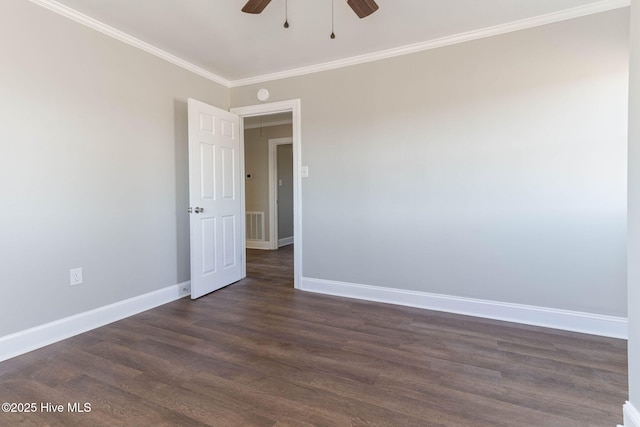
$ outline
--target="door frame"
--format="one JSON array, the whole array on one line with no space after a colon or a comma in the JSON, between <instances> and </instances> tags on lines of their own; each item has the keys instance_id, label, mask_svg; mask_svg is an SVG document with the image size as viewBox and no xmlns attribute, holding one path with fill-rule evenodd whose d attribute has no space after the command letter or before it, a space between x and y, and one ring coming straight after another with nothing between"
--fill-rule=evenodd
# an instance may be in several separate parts
<instances>
[{"instance_id":1,"label":"door frame","mask_svg":"<svg viewBox=\"0 0 640 427\"><path fill-rule=\"evenodd\" d=\"M285 137L283 138L272 138L268 140L269 154L268 152L269 168L269 229L270 245L271 249L279 249L278 226L278 205L276 201L278 198L278 172L277 147L280 145L287 145L293 143L293 137ZM295 231L294 233L294 240L295 238Z\"/></svg>"},{"instance_id":2,"label":"door frame","mask_svg":"<svg viewBox=\"0 0 640 427\"><path fill-rule=\"evenodd\" d=\"M292 146L294 163L293 168L293 211L294 233L294 289L301 289L302 267L303 254L302 249L302 214L301 171L302 166L301 145L302 140L301 127L301 99L296 99L282 101L241 107L230 108L231 112L240 116L240 146L241 155L240 164L242 176L245 177L244 160L244 118L287 112L292 112ZM245 200L245 179L241 179L241 186L242 207L243 215L243 227L245 222L246 211ZM246 277L246 257L243 257L243 277Z\"/></svg>"}]
</instances>

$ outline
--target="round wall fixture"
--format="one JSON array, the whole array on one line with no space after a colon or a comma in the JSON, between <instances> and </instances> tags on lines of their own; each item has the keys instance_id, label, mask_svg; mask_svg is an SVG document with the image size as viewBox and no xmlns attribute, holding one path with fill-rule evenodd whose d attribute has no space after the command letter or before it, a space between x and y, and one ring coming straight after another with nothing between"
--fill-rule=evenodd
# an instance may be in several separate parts
<instances>
[{"instance_id":1,"label":"round wall fixture","mask_svg":"<svg viewBox=\"0 0 640 427\"><path fill-rule=\"evenodd\" d=\"M269 98L269 92L267 89L261 88L263 89L259 89L257 93L257 99L261 101L267 101Z\"/></svg>"}]
</instances>

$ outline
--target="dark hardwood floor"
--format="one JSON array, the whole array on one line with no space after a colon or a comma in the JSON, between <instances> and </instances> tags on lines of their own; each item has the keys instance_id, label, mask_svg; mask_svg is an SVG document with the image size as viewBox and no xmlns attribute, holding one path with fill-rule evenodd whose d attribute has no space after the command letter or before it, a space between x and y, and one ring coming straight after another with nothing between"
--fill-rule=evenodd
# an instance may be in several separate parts
<instances>
[{"instance_id":1,"label":"dark hardwood floor","mask_svg":"<svg viewBox=\"0 0 640 427\"><path fill-rule=\"evenodd\" d=\"M36 413L0 413L0 426L333 426L614 426L622 421L622 407L627 397L627 365L625 341L388 305L306 293L293 290L291 246L275 251L248 251L248 279L197 300L183 299L13 359L0 363L0 402L37 403ZM91 412L69 413L67 405L74 402L90 404ZM64 404L64 412L43 412L42 403Z\"/></svg>"}]
</instances>

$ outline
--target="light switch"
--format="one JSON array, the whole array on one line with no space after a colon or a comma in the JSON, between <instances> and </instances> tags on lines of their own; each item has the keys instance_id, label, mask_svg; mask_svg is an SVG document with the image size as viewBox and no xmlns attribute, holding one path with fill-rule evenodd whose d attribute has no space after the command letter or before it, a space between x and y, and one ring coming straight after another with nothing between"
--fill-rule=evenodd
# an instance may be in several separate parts
<instances>
[{"instance_id":1,"label":"light switch","mask_svg":"<svg viewBox=\"0 0 640 427\"><path fill-rule=\"evenodd\" d=\"M307 178L309 177L309 173L308 166L302 166L301 169L301 177L303 178Z\"/></svg>"}]
</instances>

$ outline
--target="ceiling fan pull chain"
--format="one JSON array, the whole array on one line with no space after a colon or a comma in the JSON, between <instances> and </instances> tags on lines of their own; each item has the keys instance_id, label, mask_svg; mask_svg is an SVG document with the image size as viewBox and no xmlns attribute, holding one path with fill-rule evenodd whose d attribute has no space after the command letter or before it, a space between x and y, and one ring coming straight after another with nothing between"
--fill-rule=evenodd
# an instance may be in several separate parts
<instances>
[{"instance_id":1,"label":"ceiling fan pull chain","mask_svg":"<svg viewBox=\"0 0 640 427\"><path fill-rule=\"evenodd\" d=\"M331 25L332 31L330 37L331 39L335 39L334 26L334 0L331 0Z\"/></svg>"},{"instance_id":2,"label":"ceiling fan pull chain","mask_svg":"<svg viewBox=\"0 0 640 427\"><path fill-rule=\"evenodd\" d=\"M288 17L288 0L285 0L285 17L284 28L289 28Z\"/></svg>"}]
</instances>

